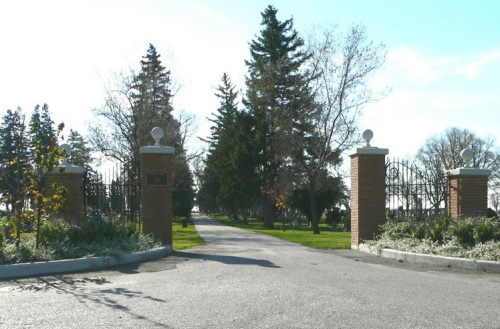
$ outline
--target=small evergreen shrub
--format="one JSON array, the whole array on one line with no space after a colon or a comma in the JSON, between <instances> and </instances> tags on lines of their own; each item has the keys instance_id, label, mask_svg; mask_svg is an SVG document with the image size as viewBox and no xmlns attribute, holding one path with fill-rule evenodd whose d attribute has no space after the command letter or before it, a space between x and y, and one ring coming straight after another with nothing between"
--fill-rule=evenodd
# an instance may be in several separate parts
<instances>
[{"instance_id":1,"label":"small evergreen shrub","mask_svg":"<svg viewBox=\"0 0 500 329\"><path fill-rule=\"evenodd\" d=\"M430 239L435 242L442 243L445 238L446 235L448 230L451 223L451 219L449 218L441 218L432 222L429 227L426 233L426 238Z\"/></svg>"},{"instance_id":2,"label":"small evergreen shrub","mask_svg":"<svg viewBox=\"0 0 500 329\"><path fill-rule=\"evenodd\" d=\"M500 234L500 232L497 231L498 234L495 234L495 227L492 221L485 221L480 223L474 227L473 232L474 239L476 244L479 243L485 243L489 241L499 240L498 239L496 235Z\"/></svg>"},{"instance_id":3,"label":"small evergreen shrub","mask_svg":"<svg viewBox=\"0 0 500 329\"><path fill-rule=\"evenodd\" d=\"M475 245L474 234L474 225L470 218L462 221L460 220L454 222L449 229L449 233L451 237L456 238L458 242L462 245L466 247L472 247Z\"/></svg>"}]
</instances>

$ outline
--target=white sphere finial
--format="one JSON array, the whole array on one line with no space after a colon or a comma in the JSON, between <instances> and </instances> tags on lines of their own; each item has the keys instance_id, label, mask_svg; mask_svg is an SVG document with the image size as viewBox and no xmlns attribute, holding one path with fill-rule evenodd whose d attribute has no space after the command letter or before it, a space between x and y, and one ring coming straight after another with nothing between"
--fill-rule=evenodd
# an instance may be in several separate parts
<instances>
[{"instance_id":1,"label":"white sphere finial","mask_svg":"<svg viewBox=\"0 0 500 329\"><path fill-rule=\"evenodd\" d=\"M366 142L365 148L366 147L371 147L370 142L372 140L373 136L373 131L369 129L368 129L363 132L362 137Z\"/></svg>"},{"instance_id":2,"label":"white sphere finial","mask_svg":"<svg viewBox=\"0 0 500 329\"><path fill-rule=\"evenodd\" d=\"M156 127L151 130L151 135L155 141L155 146L157 146L161 145L160 143L160 139L162 138L164 134L163 129L159 127Z\"/></svg>"},{"instance_id":3,"label":"white sphere finial","mask_svg":"<svg viewBox=\"0 0 500 329\"><path fill-rule=\"evenodd\" d=\"M465 167L467 168L469 167L469 163L470 161L473 157L473 151L469 148L465 148L467 149L462 150L460 154L465 163Z\"/></svg>"},{"instance_id":4,"label":"white sphere finial","mask_svg":"<svg viewBox=\"0 0 500 329\"><path fill-rule=\"evenodd\" d=\"M68 144L61 144L59 147L60 150L65 150L65 154L64 158L62 162L63 165L67 165L69 164L68 159L72 152L72 149L70 145Z\"/></svg>"}]
</instances>

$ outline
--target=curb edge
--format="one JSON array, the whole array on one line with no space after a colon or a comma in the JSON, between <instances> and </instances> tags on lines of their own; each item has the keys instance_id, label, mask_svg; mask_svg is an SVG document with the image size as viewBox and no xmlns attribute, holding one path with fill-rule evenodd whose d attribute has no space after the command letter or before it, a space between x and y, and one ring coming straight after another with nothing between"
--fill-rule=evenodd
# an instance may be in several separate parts
<instances>
[{"instance_id":1,"label":"curb edge","mask_svg":"<svg viewBox=\"0 0 500 329\"><path fill-rule=\"evenodd\" d=\"M0 279L9 279L60 273L67 272L74 272L85 271L132 263L152 260L168 256L172 254L172 245L167 245L163 247L146 251L127 254L123 254L117 257L94 257L74 259L43 262L15 264L9 265L0 265Z\"/></svg>"}]
</instances>

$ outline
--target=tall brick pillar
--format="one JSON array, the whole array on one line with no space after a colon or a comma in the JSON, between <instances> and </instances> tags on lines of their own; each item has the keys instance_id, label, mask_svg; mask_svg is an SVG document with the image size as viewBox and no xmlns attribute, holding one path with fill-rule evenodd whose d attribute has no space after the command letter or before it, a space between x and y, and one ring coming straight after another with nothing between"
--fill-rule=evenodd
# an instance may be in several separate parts
<instances>
[{"instance_id":1,"label":"tall brick pillar","mask_svg":"<svg viewBox=\"0 0 500 329\"><path fill-rule=\"evenodd\" d=\"M364 240L373 239L375 235L379 232L379 226L385 223L386 219L385 170L385 157L389 152L389 150L370 146L369 142L374 134L370 131L365 131L363 137L367 142L367 146L352 151L349 155L351 158L351 249L358 249L360 243Z\"/></svg>"},{"instance_id":2,"label":"tall brick pillar","mask_svg":"<svg viewBox=\"0 0 500 329\"><path fill-rule=\"evenodd\" d=\"M473 168L459 168L448 171L449 175L449 195L448 204L450 217L454 218L471 217L479 217L487 215L488 201L488 179L492 170Z\"/></svg>"},{"instance_id":3,"label":"tall brick pillar","mask_svg":"<svg viewBox=\"0 0 500 329\"><path fill-rule=\"evenodd\" d=\"M68 198L64 208L58 215L59 218L69 222L75 222L83 217L84 197L83 176L84 178L85 168L71 165L65 160L62 165L54 168L52 172L45 173L45 183L47 194L48 195L52 194L51 186L54 182L67 188L68 194ZM68 144L63 144L60 148L66 148L67 152L67 156L71 154L71 149ZM61 173L60 171L61 167L65 170Z\"/></svg>"},{"instance_id":4,"label":"tall brick pillar","mask_svg":"<svg viewBox=\"0 0 500 329\"><path fill-rule=\"evenodd\" d=\"M152 135L156 142L155 146L145 146L140 148L141 160L141 202L144 234L151 234L162 241L165 245L172 245L172 223L173 215L172 192L174 184L173 171L173 165L175 149L171 147L160 145L159 140L163 135L163 131L159 128L152 129Z\"/></svg>"}]
</instances>

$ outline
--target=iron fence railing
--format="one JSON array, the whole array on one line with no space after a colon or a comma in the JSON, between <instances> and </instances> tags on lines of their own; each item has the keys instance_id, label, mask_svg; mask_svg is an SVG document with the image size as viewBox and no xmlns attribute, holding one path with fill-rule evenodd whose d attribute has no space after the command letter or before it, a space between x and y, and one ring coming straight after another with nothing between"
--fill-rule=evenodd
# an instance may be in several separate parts
<instances>
[{"instance_id":1,"label":"iron fence railing","mask_svg":"<svg viewBox=\"0 0 500 329\"><path fill-rule=\"evenodd\" d=\"M444 216L448 216L448 176L441 170L435 170L419 166L406 160L394 159L388 159L386 163L386 203L387 217L398 220L419 219L423 219Z\"/></svg>"},{"instance_id":2,"label":"iron fence railing","mask_svg":"<svg viewBox=\"0 0 500 329\"><path fill-rule=\"evenodd\" d=\"M88 218L96 216L107 216L108 218L124 220L124 222L136 224L138 229L142 229L141 206L141 193L139 175L136 171L118 167L112 169L105 173L101 173L90 171L86 171L84 178L84 217Z\"/></svg>"}]
</instances>

